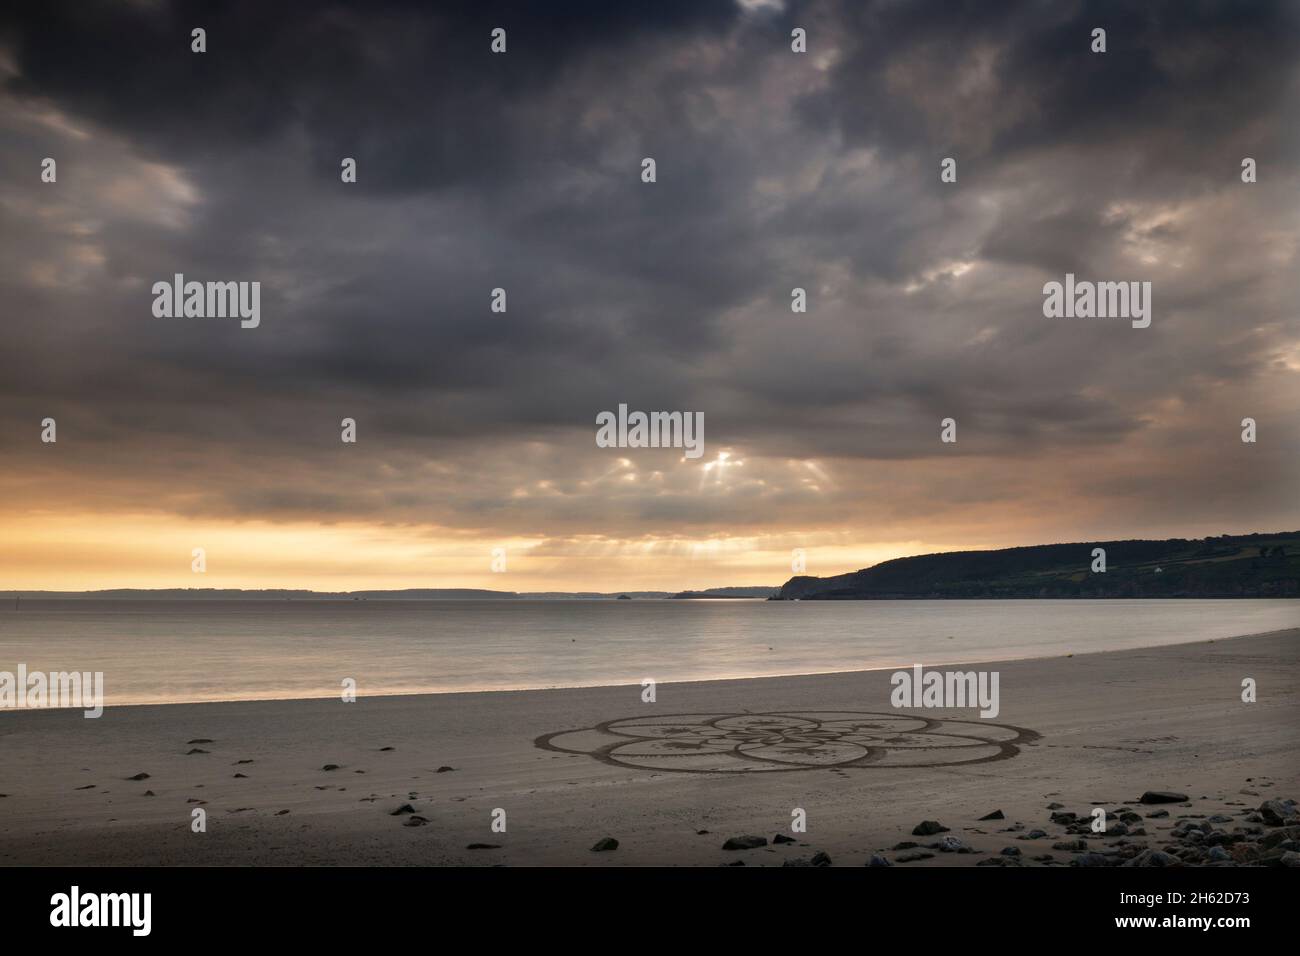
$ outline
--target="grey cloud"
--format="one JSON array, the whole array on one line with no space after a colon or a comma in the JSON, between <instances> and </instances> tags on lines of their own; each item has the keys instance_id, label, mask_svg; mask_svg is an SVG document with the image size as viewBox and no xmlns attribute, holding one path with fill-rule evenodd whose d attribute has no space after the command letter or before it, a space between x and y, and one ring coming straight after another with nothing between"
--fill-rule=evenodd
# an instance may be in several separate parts
<instances>
[{"instance_id":1,"label":"grey cloud","mask_svg":"<svg viewBox=\"0 0 1300 956\"><path fill-rule=\"evenodd\" d=\"M30 465L32 417L58 411L62 427L117 452L78 460L113 484L181 477L196 493L166 506L251 516L311 513L584 530L760 525L767 514L824 522L857 507L874 479L854 469L993 456L1091 495L1067 462L1086 453L1102 471L1108 450L1168 423L1167 476L1192 457L1215 402L1265 409L1297 388L1277 356L1295 353L1296 159L1296 9L1288 4L791 4L783 14L741 16L736 4L679 2L644 11L628 5L332 4L20 4L5 13L0 41L19 71L3 85L5 230L0 289L18 320L0 327L0 445L11 461ZM685 479L664 493L583 485L608 462L591 445L593 415L618 404L705 411L709 444L752 456L758 478L710 496ZM1040 315L1042 282L1065 272L1157 280L1158 314L1149 335L1114 326L1053 324ZM201 278L261 278L263 328L151 318L148 285L177 271ZM196 193L177 222L147 214L150 201L110 200L109 169L133 176L169 169ZM831 460L839 482L818 499L793 490L766 456ZM376 464L338 462L336 423L355 416ZM1260 452L1256 480L1282 479L1295 431ZM55 194L34 182L35 161L56 152L66 159ZM77 141L29 117L52 109L91 134ZM511 500L512 489L536 480L556 481L566 494ZM795 58L786 39L792 23L810 24L810 55ZM959 446L935 449L939 417L960 420ZM1236 177L1241 155L1256 155L1265 175L1248 188ZM895 507L904 511L950 480L927 477ZM1199 487L1230 489L1237 472L1211 465ZM210 53L188 53L189 25L208 28ZM1086 52L1092 25L1110 30L1105 58ZM509 28L508 55L488 54L488 29ZM939 183L938 159L959 157L959 184ZM338 159L359 158L357 186L338 183ZM811 312L789 313L791 286L809 289ZM641 155L659 160L659 183L638 182ZM509 313L488 312L488 291L507 288ZM436 483L419 481L420 462L448 469ZM969 488L969 501L1006 497L997 488ZM36 282L40 268L57 268L60 282ZM814 57L834 49L839 56L820 72ZM535 442L556 454L520 454Z\"/></svg>"}]
</instances>

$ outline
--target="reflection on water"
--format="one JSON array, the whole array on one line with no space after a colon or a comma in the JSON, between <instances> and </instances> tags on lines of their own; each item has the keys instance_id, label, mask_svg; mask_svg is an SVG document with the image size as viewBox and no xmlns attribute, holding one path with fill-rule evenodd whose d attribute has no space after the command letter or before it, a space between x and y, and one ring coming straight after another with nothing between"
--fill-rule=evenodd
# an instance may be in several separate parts
<instances>
[{"instance_id":1,"label":"reflection on water","mask_svg":"<svg viewBox=\"0 0 1300 956\"><path fill-rule=\"evenodd\" d=\"M104 671L107 704L336 696L345 677L356 679L359 695L634 684L649 676L660 682L810 673L963 661L998 660L1182 643L1300 626L1300 601L1271 600L766 602L760 601L274 601L24 601L20 611L0 610L0 671L13 671L24 661L30 670Z\"/></svg>"}]
</instances>

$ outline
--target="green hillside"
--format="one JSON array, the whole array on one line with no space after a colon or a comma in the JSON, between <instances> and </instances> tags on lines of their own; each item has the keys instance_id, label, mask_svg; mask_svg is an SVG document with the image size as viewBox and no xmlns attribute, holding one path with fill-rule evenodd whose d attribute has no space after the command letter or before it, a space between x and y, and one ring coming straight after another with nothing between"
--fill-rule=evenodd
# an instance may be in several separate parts
<instances>
[{"instance_id":1,"label":"green hillside","mask_svg":"<svg viewBox=\"0 0 1300 956\"><path fill-rule=\"evenodd\" d=\"M986 598L1163 598L1300 597L1300 533L1296 532L1224 536L1203 539L1137 540L1045 545L998 550L942 553L895 559L866 569L833 577L795 577L784 584L774 600L953 599ZM1091 573L1093 548L1106 550L1106 573Z\"/></svg>"}]
</instances>

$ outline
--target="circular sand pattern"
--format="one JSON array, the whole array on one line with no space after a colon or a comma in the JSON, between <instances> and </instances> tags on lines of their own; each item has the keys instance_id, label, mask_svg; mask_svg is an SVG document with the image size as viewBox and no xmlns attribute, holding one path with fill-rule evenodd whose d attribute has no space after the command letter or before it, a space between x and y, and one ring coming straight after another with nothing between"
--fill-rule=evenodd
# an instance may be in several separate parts
<instances>
[{"instance_id":1,"label":"circular sand pattern","mask_svg":"<svg viewBox=\"0 0 1300 956\"><path fill-rule=\"evenodd\" d=\"M1040 739L1035 731L981 720L934 719L901 714L839 711L797 711L776 713L684 714L610 720L591 728L545 734L535 740L536 747L561 753L586 754L614 766L663 771L704 773L773 772L835 768L867 769L956 766L1003 760L1019 754L1019 745Z\"/></svg>"}]
</instances>

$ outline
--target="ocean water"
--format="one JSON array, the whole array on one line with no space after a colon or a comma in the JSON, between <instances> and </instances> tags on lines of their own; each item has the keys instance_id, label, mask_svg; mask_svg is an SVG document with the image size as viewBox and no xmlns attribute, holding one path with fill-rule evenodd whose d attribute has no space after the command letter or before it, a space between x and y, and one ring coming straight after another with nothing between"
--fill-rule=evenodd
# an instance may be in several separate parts
<instances>
[{"instance_id":1,"label":"ocean water","mask_svg":"<svg viewBox=\"0 0 1300 956\"><path fill-rule=\"evenodd\" d=\"M1024 658L1184 643L1300 626L1300 600L906 601L837 602L691 601L377 601L357 602L201 601L85 601L23 601L20 609L0 607L0 670L104 672L106 705L338 696L343 678L355 678L360 695L423 693L604 685L780 675Z\"/></svg>"}]
</instances>

